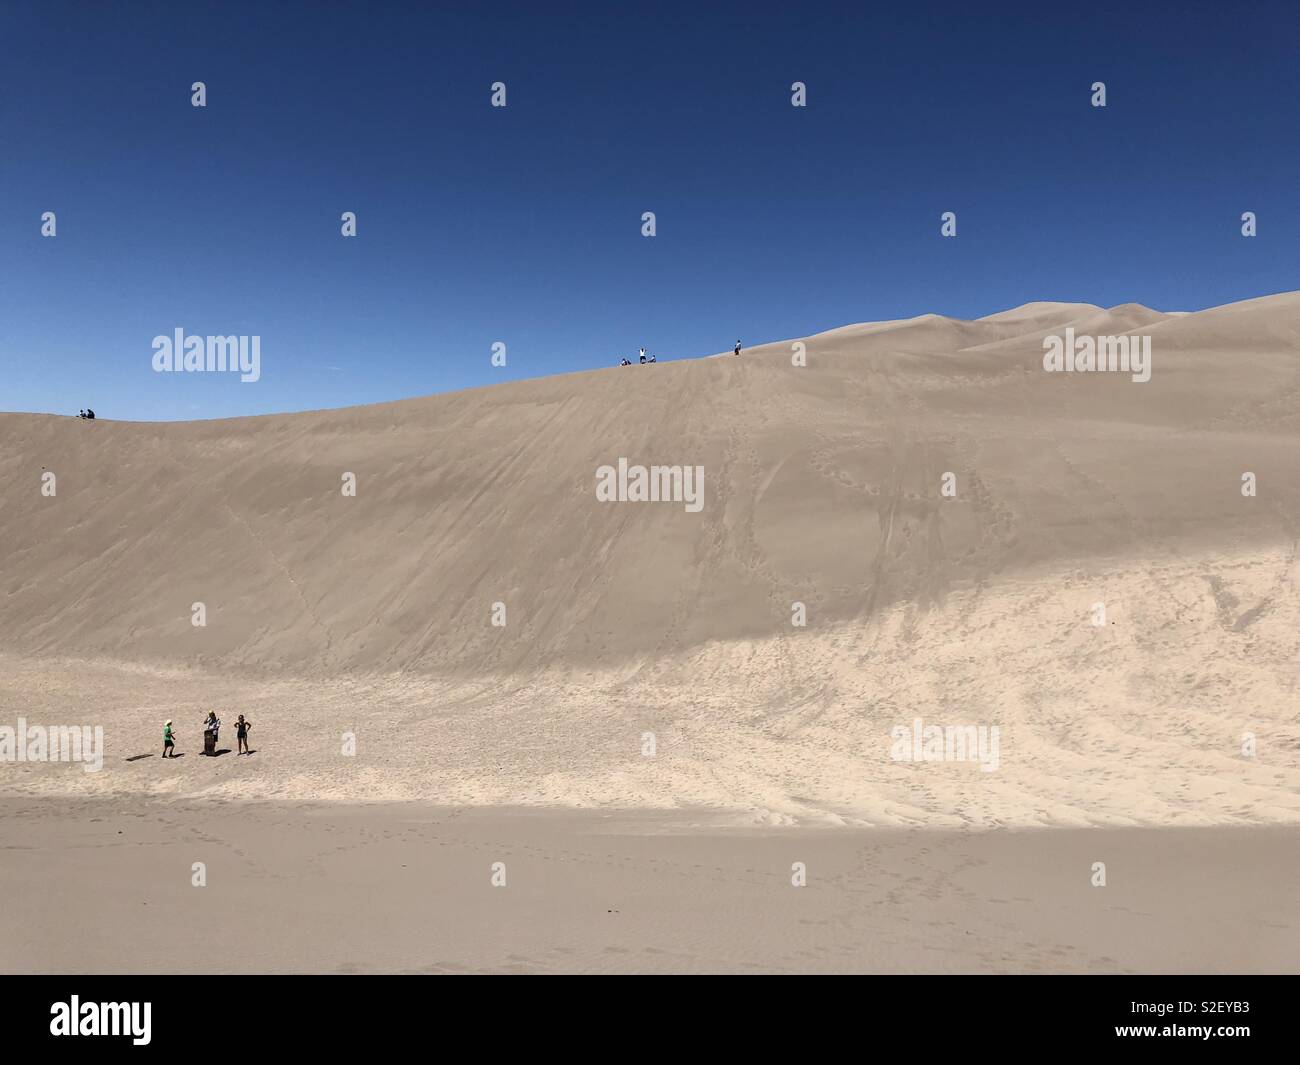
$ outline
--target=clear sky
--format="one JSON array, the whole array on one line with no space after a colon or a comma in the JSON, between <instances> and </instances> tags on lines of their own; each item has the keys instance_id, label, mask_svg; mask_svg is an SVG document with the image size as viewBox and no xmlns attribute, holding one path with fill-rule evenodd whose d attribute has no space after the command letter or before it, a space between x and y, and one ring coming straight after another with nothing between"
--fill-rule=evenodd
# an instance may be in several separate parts
<instances>
[{"instance_id":1,"label":"clear sky","mask_svg":"<svg viewBox=\"0 0 1300 1065\"><path fill-rule=\"evenodd\" d=\"M664 359L690 357L866 321L934 312L971 318L1040 298L1187 310L1296 288L1300 207L1300 8L1295 3L943 4L656 4L12 3L0 3L0 409L70 413L91 404L102 418L185 419L351 405L610 365L643 344ZM245 385L232 375L154 373L152 339L181 327L191 334L259 334L262 380ZM1257 212L1259 236L1242 237L1240 214ZM957 237L940 237L942 212L957 213ZM357 213L358 236L341 236L342 212ZM206 82L207 107L191 107L192 82ZM1091 107L1092 82L1106 82L1107 107ZM791 107L792 82L807 84L807 107ZM57 214L57 237L40 236L44 211ZM490 106L494 81L506 83L506 108ZM490 365L495 341L506 343L507 368ZM644 211L656 213L657 236L641 236Z\"/></svg>"}]
</instances>

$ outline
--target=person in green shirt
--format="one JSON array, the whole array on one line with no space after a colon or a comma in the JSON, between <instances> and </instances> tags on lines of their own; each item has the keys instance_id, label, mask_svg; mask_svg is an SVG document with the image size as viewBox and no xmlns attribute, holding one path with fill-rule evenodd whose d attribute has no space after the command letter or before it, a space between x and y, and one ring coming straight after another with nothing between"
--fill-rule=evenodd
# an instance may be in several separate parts
<instances>
[{"instance_id":1,"label":"person in green shirt","mask_svg":"<svg viewBox=\"0 0 1300 1065\"><path fill-rule=\"evenodd\" d=\"M169 718L165 723L163 731L164 743L164 748L163 757L175 757L174 748L174 738L172 726L172 722Z\"/></svg>"}]
</instances>

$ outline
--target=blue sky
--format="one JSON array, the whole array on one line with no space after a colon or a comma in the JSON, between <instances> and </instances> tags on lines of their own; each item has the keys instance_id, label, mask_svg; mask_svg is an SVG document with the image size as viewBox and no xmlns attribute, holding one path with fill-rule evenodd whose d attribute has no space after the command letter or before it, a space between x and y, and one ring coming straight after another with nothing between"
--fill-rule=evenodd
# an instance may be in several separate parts
<instances>
[{"instance_id":1,"label":"blue sky","mask_svg":"<svg viewBox=\"0 0 1300 1065\"><path fill-rule=\"evenodd\" d=\"M1189 310L1297 287L1300 85L1295 4L1087 4L1039 14L1034 5L905 4L887 12L859 4L187 4L6 2L0 9L0 409L72 413L89 403L100 416L158 421L352 405L610 365L642 344L669 360L802 335L854 322L935 312L971 318L1040 298ZM260 334L263 378L153 373L151 339L180 327L192 334ZM957 238L939 236L941 212L958 214ZM358 237L340 236L341 212L357 212ZM40 236L41 212L57 213L58 237ZM1257 212L1259 236L1242 238L1240 215ZM808 107L791 107L791 82L807 83ZM1107 83L1107 108L1090 107L1092 82ZM508 107L490 107L492 82L506 82ZM206 82L208 107L190 106L192 82ZM489 364L494 341L507 344L507 368ZM641 212L656 212L657 236L641 236Z\"/></svg>"}]
</instances>

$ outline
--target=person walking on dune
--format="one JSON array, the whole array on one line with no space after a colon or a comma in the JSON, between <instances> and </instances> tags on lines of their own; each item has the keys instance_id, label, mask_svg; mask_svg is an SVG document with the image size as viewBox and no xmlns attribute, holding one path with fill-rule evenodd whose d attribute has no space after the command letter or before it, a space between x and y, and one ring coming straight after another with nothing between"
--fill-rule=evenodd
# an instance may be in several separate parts
<instances>
[{"instance_id":1,"label":"person walking on dune","mask_svg":"<svg viewBox=\"0 0 1300 1065\"><path fill-rule=\"evenodd\" d=\"M251 723L246 721L241 713L236 722L237 746L237 754L251 754L248 748L248 743L247 738Z\"/></svg>"},{"instance_id":2,"label":"person walking on dune","mask_svg":"<svg viewBox=\"0 0 1300 1065\"><path fill-rule=\"evenodd\" d=\"M174 738L172 722L169 718L165 723L163 731L164 745L164 751L162 757L166 758L170 757L175 758L174 747Z\"/></svg>"},{"instance_id":3,"label":"person walking on dune","mask_svg":"<svg viewBox=\"0 0 1300 1065\"><path fill-rule=\"evenodd\" d=\"M739 339L735 342L734 354L738 356L741 351L741 343Z\"/></svg>"}]
</instances>

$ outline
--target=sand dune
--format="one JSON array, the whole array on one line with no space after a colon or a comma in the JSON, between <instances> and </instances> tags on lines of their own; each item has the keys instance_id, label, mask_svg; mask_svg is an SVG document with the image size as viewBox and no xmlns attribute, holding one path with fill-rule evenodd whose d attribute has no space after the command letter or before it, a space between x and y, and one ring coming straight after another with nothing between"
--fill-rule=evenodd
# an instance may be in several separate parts
<instances>
[{"instance_id":1,"label":"sand dune","mask_svg":"<svg viewBox=\"0 0 1300 1065\"><path fill-rule=\"evenodd\" d=\"M1288 293L1181 316L1137 306L1036 303L971 322L932 316L839 328L804 339L808 366L791 365L792 340L717 357L594 371L361 408L210 422L154 424L0 415L0 635L3 715L106 722L112 758L98 776L33 765L0 768L5 785L33 791L114 789L255 797L427 799L440 802L711 806L754 820L958 825L1294 823L1300 815L1296 544L1300 499L1300 293ZM252 761L122 762L154 747L163 716L188 722L211 703L259 719L263 749ZM899 763L890 757L890 729L914 720L1001 725L1001 768ZM1070 326L1079 334L1151 334L1153 375L1044 373L1042 337ZM704 466L703 505L597 501L596 469L628 463ZM354 728L364 755L340 760L338 735ZM662 745L652 760L638 749L647 729ZM57 474L57 496L41 496L41 472ZM1240 755L1245 733L1258 737L1257 758ZM206 604L207 627L190 624L194 602ZM340 493L343 474L356 474L356 498ZM1242 496L1244 472L1256 474L1258 495ZM955 474L956 497L940 495L944 474ZM792 626L794 603L805 604L807 626ZM1094 603L1106 603L1106 625L1092 624ZM506 625L492 625L493 604L505 604Z\"/></svg>"}]
</instances>

